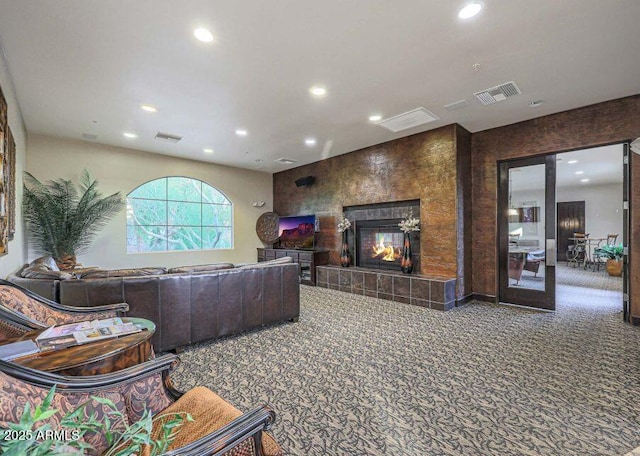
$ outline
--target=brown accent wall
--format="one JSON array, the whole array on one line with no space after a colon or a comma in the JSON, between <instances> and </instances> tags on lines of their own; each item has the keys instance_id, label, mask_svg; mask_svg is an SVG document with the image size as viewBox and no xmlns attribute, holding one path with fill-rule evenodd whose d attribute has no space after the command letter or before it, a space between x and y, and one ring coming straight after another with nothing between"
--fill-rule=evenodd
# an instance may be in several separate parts
<instances>
[{"instance_id":1,"label":"brown accent wall","mask_svg":"<svg viewBox=\"0 0 640 456\"><path fill-rule=\"evenodd\" d=\"M457 268L457 278L458 276L456 295L460 298L472 294L472 276L473 272L472 255L472 167L471 152L472 134L456 124L457 178L457 243L458 247Z\"/></svg>"},{"instance_id":2,"label":"brown accent wall","mask_svg":"<svg viewBox=\"0 0 640 456\"><path fill-rule=\"evenodd\" d=\"M278 173L273 175L274 197L274 211L280 215L315 214L320 218L320 231L316 239L317 246L330 249L330 264L339 264L339 237L336 229L337 219L345 206L417 199L421 201L420 261L422 274L459 278L464 290L464 263L459 269L458 264L464 257L464 248L461 253L458 248L464 235L459 213L464 213L466 206L461 204L462 196L458 196L459 191L469 191L470 180L463 186L458 184L457 142L463 146L469 142L469 133L457 126L451 125L430 131L395 140ZM315 184L309 187L296 188L294 180L307 175L315 176ZM467 162L460 167L464 173L470 171L470 146L463 155Z\"/></svg>"},{"instance_id":3,"label":"brown accent wall","mask_svg":"<svg viewBox=\"0 0 640 456\"><path fill-rule=\"evenodd\" d=\"M497 161L578 149L628 141L640 136L640 94L547 116L507 126L472 134L472 161L473 193L472 203L473 233L473 292L488 295L497 295L497 257L496 253L497 215ZM633 160L631 183L632 192L632 214L630 240L631 314L640 317L640 160Z\"/></svg>"}]
</instances>

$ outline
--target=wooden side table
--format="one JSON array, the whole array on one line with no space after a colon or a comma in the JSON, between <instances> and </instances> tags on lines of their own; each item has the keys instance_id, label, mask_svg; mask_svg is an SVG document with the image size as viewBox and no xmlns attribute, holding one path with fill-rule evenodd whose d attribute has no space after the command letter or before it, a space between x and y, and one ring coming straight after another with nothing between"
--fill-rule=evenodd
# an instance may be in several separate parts
<instances>
[{"instance_id":1,"label":"wooden side table","mask_svg":"<svg viewBox=\"0 0 640 456\"><path fill-rule=\"evenodd\" d=\"M150 341L155 331L155 324L147 319L128 317L122 317L123 323L133 323L146 328L139 332L114 338L100 340L86 344L68 347L57 350L46 351L14 359L12 362L30 368L64 375L77 376L88 376L113 372L139 364L150 359L153 354L152 346ZM34 340L43 331L37 329L7 342L13 342L30 339Z\"/></svg>"}]
</instances>

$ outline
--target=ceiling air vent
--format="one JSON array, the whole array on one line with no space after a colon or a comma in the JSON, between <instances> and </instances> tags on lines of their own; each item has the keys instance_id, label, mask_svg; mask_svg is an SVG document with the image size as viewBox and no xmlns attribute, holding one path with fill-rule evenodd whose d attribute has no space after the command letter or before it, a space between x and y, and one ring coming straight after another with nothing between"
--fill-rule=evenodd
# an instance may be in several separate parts
<instances>
[{"instance_id":1,"label":"ceiling air vent","mask_svg":"<svg viewBox=\"0 0 640 456\"><path fill-rule=\"evenodd\" d=\"M155 138L161 140L172 143L177 143L182 140L181 136L165 133L159 132L155 135Z\"/></svg>"},{"instance_id":2,"label":"ceiling air vent","mask_svg":"<svg viewBox=\"0 0 640 456\"><path fill-rule=\"evenodd\" d=\"M490 105L504 100L510 97L521 94L521 92L515 83L516 82L511 81L495 87L474 93L474 94L480 101L483 105Z\"/></svg>"},{"instance_id":3,"label":"ceiling air vent","mask_svg":"<svg viewBox=\"0 0 640 456\"><path fill-rule=\"evenodd\" d=\"M95 141L97 140L97 135L94 134L82 133L82 138L86 140Z\"/></svg>"},{"instance_id":4,"label":"ceiling air vent","mask_svg":"<svg viewBox=\"0 0 640 456\"><path fill-rule=\"evenodd\" d=\"M452 111L466 107L470 105L470 104L466 99L462 99L451 103L444 106L444 108L448 110L448 111Z\"/></svg>"},{"instance_id":5,"label":"ceiling air vent","mask_svg":"<svg viewBox=\"0 0 640 456\"><path fill-rule=\"evenodd\" d=\"M274 163L289 165L296 163L296 161L291 159L285 158L281 158L274 160Z\"/></svg>"},{"instance_id":6,"label":"ceiling air vent","mask_svg":"<svg viewBox=\"0 0 640 456\"><path fill-rule=\"evenodd\" d=\"M438 120L439 120L439 117L422 107L376 122L378 123L376 124L394 132L397 132L414 127Z\"/></svg>"}]
</instances>

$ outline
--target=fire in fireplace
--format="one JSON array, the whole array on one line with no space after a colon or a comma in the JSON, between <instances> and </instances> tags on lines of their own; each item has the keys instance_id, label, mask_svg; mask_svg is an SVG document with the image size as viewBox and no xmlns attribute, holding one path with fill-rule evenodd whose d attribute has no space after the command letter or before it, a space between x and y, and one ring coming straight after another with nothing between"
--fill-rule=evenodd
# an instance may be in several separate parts
<instances>
[{"instance_id":1,"label":"fire in fireplace","mask_svg":"<svg viewBox=\"0 0 640 456\"><path fill-rule=\"evenodd\" d=\"M401 270L400 264L401 260L403 244L403 234L399 228L398 224L401 219L387 219L385 220L370 220L358 221L356 225L356 265L362 267L392 270Z\"/></svg>"}]
</instances>

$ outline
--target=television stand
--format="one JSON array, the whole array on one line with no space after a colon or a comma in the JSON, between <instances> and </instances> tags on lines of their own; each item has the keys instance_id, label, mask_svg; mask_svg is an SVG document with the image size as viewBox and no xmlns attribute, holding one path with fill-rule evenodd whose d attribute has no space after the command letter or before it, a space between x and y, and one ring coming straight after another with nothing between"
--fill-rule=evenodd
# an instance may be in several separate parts
<instances>
[{"instance_id":1,"label":"television stand","mask_svg":"<svg viewBox=\"0 0 640 456\"><path fill-rule=\"evenodd\" d=\"M327 265L329 262L329 249L294 249L272 248L257 248L257 258L258 262L262 262L284 257L291 257L294 263L298 263L300 267L299 271L301 283L313 286L316 286L316 266L321 265Z\"/></svg>"}]
</instances>

